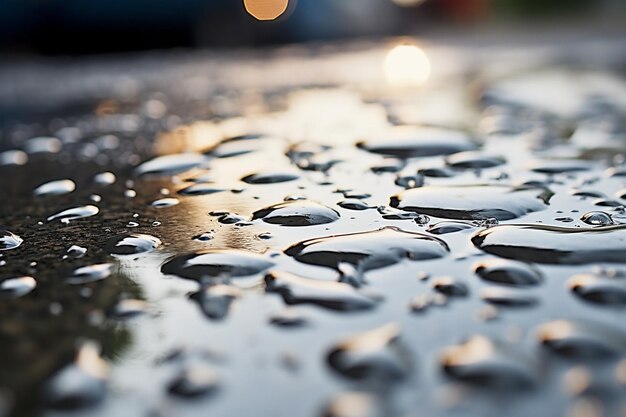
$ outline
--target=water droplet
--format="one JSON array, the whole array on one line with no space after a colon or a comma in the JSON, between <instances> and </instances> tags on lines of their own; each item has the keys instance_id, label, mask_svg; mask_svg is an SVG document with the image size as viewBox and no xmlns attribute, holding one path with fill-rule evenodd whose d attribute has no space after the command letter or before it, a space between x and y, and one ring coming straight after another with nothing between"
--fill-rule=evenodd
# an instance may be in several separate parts
<instances>
[{"instance_id":1,"label":"water droplet","mask_svg":"<svg viewBox=\"0 0 626 417\"><path fill-rule=\"evenodd\" d=\"M47 218L47 221L52 221L58 219L65 222L68 222L72 220L84 218L93 216L99 213L99 208L93 205L85 205L64 210Z\"/></svg>"},{"instance_id":2,"label":"water droplet","mask_svg":"<svg viewBox=\"0 0 626 417\"><path fill-rule=\"evenodd\" d=\"M211 394L217 391L219 387L219 379L216 372L208 365L204 363L195 363L192 365L187 365L169 384L167 390L174 395L184 397L197 397Z\"/></svg>"},{"instance_id":3,"label":"water droplet","mask_svg":"<svg viewBox=\"0 0 626 417\"><path fill-rule=\"evenodd\" d=\"M211 184L207 183L197 183L185 188L178 191L178 194L182 195L191 196L195 196L208 195L221 192L228 191L221 188L217 188Z\"/></svg>"},{"instance_id":4,"label":"water droplet","mask_svg":"<svg viewBox=\"0 0 626 417\"><path fill-rule=\"evenodd\" d=\"M66 255L63 256L63 259L70 258L79 258L83 257L86 253L87 252L87 248L81 247L77 245L73 245L67 250Z\"/></svg>"},{"instance_id":5,"label":"water droplet","mask_svg":"<svg viewBox=\"0 0 626 417\"><path fill-rule=\"evenodd\" d=\"M174 206L178 204L179 204L179 200L176 198L161 198L163 199L156 200L151 203L151 206L157 208L162 208Z\"/></svg>"},{"instance_id":6,"label":"water droplet","mask_svg":"<svg viewBox=\"0 0 626 417\"><path fill-rule=\"evenodd\" d=\"M270 323L273 325L284 328L297 328L305 326L309 322L306 318L300 311L293 308L285 308L281 310L272 314L270 318Z\"/></svg>"},{"instance_id":7,"label":"water droplet","mask_svg":"<svg viewBox=\"0 0 626 417\"><path fill-rule=\"evenodd\" d=\"M102 401L105 397L108 374L108 364L99 356L98 347L94 342L86 342L80 347L75 361L53 375L43 389L43 396L46 403L53 408L64 409L76 409L94 405Z\"/></svg>"},{"instance_id":8,"label":"water droplet","mask_svg":"<svg viewBox=\"0 0 626 417\"><path fill-rule=\"evenodd\" d=\"M540 284L543 280L542 275L538 269L529 264L521 262L499 259L490 259L490 260L478 262L473 267L474 272L483 280L500 284L505 284L515 286L534 286Z\"/></svg>"},{"instance_id":9,"label":"water droplet","mask_svg":"<svg viewBox=\"0 0 626 417\"><path fill-rule=\"evenodd\" d=\"M145 234L132 233L130 234L118 235L108 240L105 245L106 250L113 255L131 255L143 253L151 251L161 245L161 241L157 238L153 236Z\"/></svg>"},{"instance_id":10,"label":"water droplet","mask_svg":"<svg viewBox=\"0 0 626 417\"><path fill-rule=\"evenodd\" d=\"M434 168L424 168L418 170L418 174L425 176L423 177L440 178L450 178L455 176L456 174L452 169L446 168L432 167Z\"/></svg>"},{"instance_id":11,"label":"water droplet","mask_svg":"<svg viewBox=\"0 0 626 417\"><path fill-rule=\"evenodd\" d=\"M544 174L550 175L581 172L589 170L593 168L593 164L582 160L567 160L558 160L536 161L530 164L528 167L531 171Z\"/></svg>"},{"instance_id":12,"label":"water droplet","mask_svg":"<svg viewBox=\"0 0 626 417\"><path fill-rule=\"evenodd\" d=\"M337 205L345 209L352 210L357 210L357 211L375 208L360 200L354 199L347 199L337 203Z\"/></svg>"},{"instance_id":13,"label":"water droplet","mask_svg":"<svg viewBox=\"0 0 626 417\"><path fill-rule=\"evenodd\" d=\"M294 173L284 172L266 172L262 173L257 173L245 176L241 180L249 184L270 184L287 182L292 181L299 179L299 175Z\"/></svg>"},{"instance_id":14,"label":"water droplet","mask_svg":"<svg viewBox=\"0 0 626 417\"><path fill-rule=\"evenodd\" d=\"M626 256L626 226L614 226L598 227L590 229L537 225L501 225L477 233L471 238L474 245L484 251L501 257L531 262L551 264L580 264L604 262L623 262Z\"/></svg>"},{"instance_id":15,"label":"water droplet","mask_svg":"<svg viewBox=\"0 0 626 417\"><path fill-rule=\"evenodd\" d=\"M520 352L512 346L481 336L472 336L464 343L446 348L442 351L440 359L441 366L448 375L456 379L481 386L487 386L495 388L522 388L534 385L538 379L538 365L530 358Z\"/></svg>"},{"instance_id":16,"label":"water droplet","mask_svg":"<svg viewBox=\"0 0 626 417\"><path fill-rule=\"evenodd\" d=\"M425 230L428 232L433 234L440 235L459 232L465 230L473 229L476 227L472 224L468 223L449 221L443 221L431 225Z\"/></svg>"},{"instance_id":17,"label":"water droplet","mask_svg":"<svg viewBox=\"0 0 626 417\"><path fill-rule=\"evenodd\" d=\"M198 292L195 293L190 297L195 300L199 305L204 314L209 318L215 320L220 320L226 317L231 307L232 302L241 296L241 292L238 288L221 284L220 284L207 287Z\"/></svg>"},{"instance_id":18,"label":"water droplet","mask_svg":"<svg viewBox=\"0 0 626 417\"><path fill-rule=\"evenodd\" d=\"M376 306L377 300L368 294L360 291L348 284L338 282L317 280L296 275L288 272L278 271L273 271L265 276L266 291L276 293L281 295L286 304L311 304L337 311L351 311L371 309Z\"/></svg>"},{"instance_id":19,"label":"water droplet","mask_svg":"<svg viewBox=\"0 0 626 417\"><path fill-rule=\"evenodd\" d=\"M538 301L535 297L519 292L519 290L514 290L498 287L489 287L482 289L480 293L481 299L488 303L503 307L528 307L536 305Z\"/></svg>"},{"instance_id":20,"label":"water droplet","mask_svg":"<svg viewBox=\"0 0 626 417\"><path fill-rule=\"evenodd\" d=\"M124 196L128 198L132 198L136 197L137 194L135 190L131 189L128 189L124 191Z\"/></svg>"},{"instance_id":21,"label":"water droplet","mask_svg":"<svg viewBox=\"0 0 626 417\"><path fill-rule=\"evenodd\" d=\"M214 235L212 232L206 232L199 235L193 237L194 240L201 241L208 241L213 240L215 236Z\"/></svg>"},{"instance_id":22,"label":"water droplet","mask_svg":"<svg viewBox=\"0 0 626 417\"><path fill-rule=\"evenodd\" d=\"M386 138L379 140L361 142L356 145L360 148L375 153L403 158L434 156L451 154L464 151L474 150L476 146L464 132L433 128L406 129L400 128L392 131L393 138Z\"/></svg>"},{"instance_id":23,"label":"water droplet","mask_svg":"<svg viewBox=\"0 0 626 417\"><path fill-rule=\"evenodd\" d=\"M247 221L248 220L244 217L231 213L227 213L220 215L218 218L218 222L222 223L223 224L234 224L240 226L244 226L251 225L251 223Z\"/></svg>"},{"instance_id":24,"label":"water droplet","mask_svg":"<svg viewBox=\"0 0 626 417\"><path fill-rule=\"evenodd\" d=\"M404 259L415 261L440 258L448 255L448 248L445 242L433 237L419 233L408 232L392 227L387 227L373 231L316 238L301 242L288 248L285 253L304 263L335 268L343 262L361 266L364 270L382 268L399 262Z\"/></svg>"},{"instance_id":25,"label":"water droplet","mask_svg":"<svg viewBox=\"0 0 626 417\"><path fill-rule=\"evenodd\" d=\"M149 175L170 175L180 173L201 165L207 161L207 157L200 154L189 153L185 154L176 154L157 157L141 164L135 169L134 174L138 176Z\"/></svg>"},{"instance_id":26,"label":"water droplet","mask_svg":"<svg viewBox=\"0 0 626 417\"><path fill-rule=\"evenodd\" d=\"M317 203L307 201L298 200L280 203L257 211L253 213L252 220L260 219L269 224L275 224L283 226L293 226L295 227L317 225L330 223L338 220L340 216L338 212L332 209Z\"/></svg>"},{"instance_id":27,"label":"water droplet","mask_svg":"<svg viewBox=\"0 0 626 417\"><path fill-rule=\"evenodd\" d=\"M8 150L0 153L0 166L4 166L13 165L20 166L25 165L28 161L29 157L26 153L20 150Z\"/></svg>"},{"instance_id":28,"label":"water droplet","mask_svg":"<svg viewBox=\"0 0 626 417\"><path fill-rule=\"evenodd\" d=\"M580 359L607 359L621 355L626 350L626 336L620 329L597 322L585 321L557 320L541 325L537 331L537 338L543 346L560 355Z\"/></svg>"},{"instance_id":29,"label":"water droplet","mask_svg":"<svg viewBox=\"0 0 626 417\"><path fill-rule=\"evenodd\" d=\"M397 176L394 182L397 185L406 189L410 189L422 187L424 184L424 177L420 174L409 174L407 175L401 175Z\"/></svg>"},{"instance_id":30,"label":"water droplet","mask_svg":"<svg viewBox=\"0 0 626 417\"><path fill-rule=\"evenodd\" d=\"M0 282L0 298L8 298L13 299L21 297L31 292L36 287L37 283L35 279L28 276L19 277L6 279Z\"/></svg>"},{"instance_id":31,"label":"water droplet","mask_svg":"<svg viewBox=\"0 0 626 417\"><path fill-rule=\"evenodd\" d=\"M580 274L572 277L568 282L568 286L573 292L584 300L603 305L626 305L626 280L622 277L612 277L600 274Z\"/></svg>"},{"instance_id":32,"label":"water droplet","mask_svg":"<svg viewBox=\"0 0 626 417\"><path fill-rule=\"evenodd\" d=\"M235 250L215 250L213 251L202 251L176 257L163 264L160 271L165 274L174 275L183 278L200 281L211 278L226 277L238 278L260 274L275 264L263 256L248 252Z\"/></svg>"},{"instance_id":33,"label":"water droplet","mask_svg":"<svg viewBox=\"0 0 626 417\"><path fill-rule=\"evenodd\" d=\"M380 384L384 384L405 379L411 373L413 366L409 353L400 341L400 330L396 324L389 324L375 329L349 337L332 348L328 355L328 362L330 367L345 377L352 379L361 379L375 381Z\"/></svg>"},{"instance_id":34,"label":"water droplet","mask_svg":"<svg viewBox=\"0 0 626 417\"><path fill-rule=\"evenodd\" d=\"M35 196L50 196L61 195L65 194L70 193L75 190L76 184L72 180L66 179L62 179L48 182L41 185L36 188L33 192Z\"/></svg>"},{"instance_id":35,"label":"water droplet","mask_svg":"<svg viewBox=\"0 0 626 417\"><path fill-rule=\"evenodd\" d=\"M111 172L103 172L95 175L93 180L95 184L103 186L114 184L116 180L116 176Z\"/></svg>"},{"instance_id":36,"label":"water droplet","mask_svg":"<svg viewBox=\"0 0 626 417\"><path fill-rule=\"evenodd\" d=\"M111 275L112 271L113 265L109 263L105 263L101 264L96 264L78 268L73 271L71 276L67 277L65 281L69 284L83 284L87 283L101 280L106 278Z\"/></svg>"},{"instance_id":37,"label":"water droplet","mask_svg":"<svg viewBox=\"0 0 626 417\"><path fill-rule=\"evenodd\" d=\"M466 297L469 293L469 289L467 285L463 282L455 278L447 276L443 276L434 278L431 283L431 287L436 291L440 293L448 296L459 297Z\"/></svg>"},{"instance_id":38,"label":"water droplet","mask_svg":"<svg viewBox=\"0 0 626 417\"><path fill-rule=\"evenodd\" d=\"M471 152L464 152L452 154L445 159L446 164L451 167L457 169L482 169L495 167L504 164L506 161L503 157L487 155L480 152Z\"/></svg>"},{"instance_id":39,"label":"water droplet","mask_svg":"<svg viewBox=\"0 0 626 417\"><path fill-rule=\"evenodd\" d=\"M547 190L539 188L518 188L492 185L486 186L478 186L442 187L432 186L408 190L391 198L390 206L404 210L416 212L432 216L463 220L494 218L498 220L507 220L516 218L528 213L545 209L550 194Z\"/></svg>"},{"instance_id":40,"label":"water droplet","mask_svg":"<svg viewBox=\"0 0 626 417\"><path fill-rule=\"evenodd\" d=\"M27 140L24 144L24 149L28 154L45 153L57 153L61 150L62 144L60 140L55 137L36 137Z\"/></svg>"},{"instance_id":41,"label":"water droplet","mask_svg":"<svg viewBox=\"0 0 626 417\"><path fill-rule=\"evenodd\" d=\"M584 214L580 219L582 221L590 225L597 226L606 226L615 224L610 214L600 211L591 211Z\"/></svg>"},{"instance_id":42,"label":"water droplet","mask_svg":"<svg viewBox=\"0 0 626 417\"><path fill-rule=\"evenodd\" d=\"M555 220L561 222L566 223L570 223L574 221L574 219L570 217L557 217L559 218L555 218Z\"/></svg>"},{"instance_id":43,"label":"water droplet","mask_svg":"<svg viewBox=\"0 0 626 417\"><path fill-rule=\"evenodd\" d=\"M5 229L0 229L0 251L9 250L14 249L18 247L23 243L23 239L19 236Z\"/></svg>"}]
</instances>

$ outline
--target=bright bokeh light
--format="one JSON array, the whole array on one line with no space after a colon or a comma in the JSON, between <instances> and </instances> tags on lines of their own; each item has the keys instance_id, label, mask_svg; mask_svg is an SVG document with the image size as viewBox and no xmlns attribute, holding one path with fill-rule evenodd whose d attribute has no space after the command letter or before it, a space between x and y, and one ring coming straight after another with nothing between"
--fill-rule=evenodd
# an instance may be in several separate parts
<instances>
[{"instance_id":1,"label":"bright bokeh light","mask_svg":"<svg viewBox=\"0 0 626 417\"><path fill-rule=\"evenodd\" d=\"M417 87L423 84L429 78L431 71L431 65L427 56L422 49L415 45L407 44L402 44L396 46L389 51L385 60L385 76L387 81L391 86L406 87Z\"/></svg>"},{"instance_id":2,"label":"bright bokeh light","mask_svg":"<svg viewBox=\"0 0 626 417\"><path fill-rule=\"evenodd\" d=\"M244 4L246 11L256 19L264 21L273 20L279 17L286 11L289 4L289 0L244 0Z\"/></svg>"}]
</instances>

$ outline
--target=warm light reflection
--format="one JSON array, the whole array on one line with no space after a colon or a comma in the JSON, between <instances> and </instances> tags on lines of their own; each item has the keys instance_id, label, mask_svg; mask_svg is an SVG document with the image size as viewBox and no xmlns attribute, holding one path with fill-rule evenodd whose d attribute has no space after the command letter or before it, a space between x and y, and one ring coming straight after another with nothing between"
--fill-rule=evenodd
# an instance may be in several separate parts
<instances>
[{"instance_id":1,"label":"warm light reflection","mask_svg":"<svg viewBox=\"0 0 626 417\"><path fill-rule=\"evenodd\" d=\"M266 21L275 19L282 15L286 10L290 0L244 0L244 4L246 11L256 19Z\"/></svg>"},{"instance_id":2,"label":"warm light reflection","mask_svg":"<svg viewBox=\"0 0 626 417\"><path fill-rule=\"evenodd\" d=\"M431 64L426 54L419 47L409 44L402 44L396 46L388 52L385 61L385 75L388 83L393 86L410 87L416 87L421 85L429 78L431 70Z\"/></svg>"},{"instance_id":3,"label":"warm light reflection","mask_svg":"<svg viewBox=\"0 0 626 417\"><path fill-rule=\"evenodd\" d=\"M399 6L404 7L414 7L419 5L423 3L425 0L391 0L393 3Z\"/></svg>"}]
</instances>

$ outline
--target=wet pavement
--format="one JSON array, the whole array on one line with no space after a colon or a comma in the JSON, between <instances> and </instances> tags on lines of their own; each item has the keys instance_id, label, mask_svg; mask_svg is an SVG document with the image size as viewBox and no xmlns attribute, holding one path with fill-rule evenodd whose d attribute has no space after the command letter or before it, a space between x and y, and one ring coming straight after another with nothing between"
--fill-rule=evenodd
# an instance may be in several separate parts
<instances>
[{"instance_id":1,"label":"wet pavement","mask_svg":"<svg viewBox=\"0 0 626 417\"><path fill-rule=\"evenodd\" d=\"M267 51L269 57L193 55L131 57L126 65L120 60L72 64L64 75L59 64L35 64L11 86L1 83L0 177L3 199L0 207L0 415L163 416L376 416L617 416L626 413L626 330L623 315L626 299L626 62L612 49L539 48L460 50L439 45L425 49L433 70L427 83L415 85L382 66L389 48L378 43L353 46ZM46 92L36 85L43 73L51 81ZM19 65L0 73L2 81L19 72Z\"/></svg>"}]
</instances>

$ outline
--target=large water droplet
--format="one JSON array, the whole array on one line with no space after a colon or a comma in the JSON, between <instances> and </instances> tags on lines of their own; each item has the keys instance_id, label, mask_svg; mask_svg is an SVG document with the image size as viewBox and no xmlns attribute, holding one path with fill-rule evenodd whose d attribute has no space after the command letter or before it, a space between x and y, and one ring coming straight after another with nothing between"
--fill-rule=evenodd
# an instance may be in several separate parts
<instances>
[{"instance_id":1,"label":"large water droplet","mask_svg":"<svg viewBox=\"0 0 626 417\"><path fill-rule=\"evenodd\" d=\"M113 265L109 263L104 263L102 264L96 264L78 268L72 272L71 276L67 277L65 281L70 284L83 284L87 283L101 280L106 278L111 275Z\"/></svg>"},{"instance_id":2,"label":"large water droplet","mask_svg":"<svg viewBox=\"0 0 626 417\"><path fill-rule=\"evenodd\" d=\"M357 143L357 146L370 152L403 158L445 155L476 149L476 145L471 141L470 137L463 132L443 129L429 128L412 129L408 130L401 128L392 133L393 138L385 138L381 140L374 140Z\"/></svg>"},{"instance_id":3,"label":"large water droplet","mask_svg":"<svg viewBox=\"0 0 626 417\"><path fill-rule=\"evenodd\" d=\"M519 388L533 385L538 379L538 365L531 359L519 352L512 346L480 336L472 336L462 344L446 348L442 352L440 360L443 370L451 377L480 386L487 386L497 388Z\"/></svg>"},{"instance_id":4,"label":"large water droplet","mask_svg":"<svg viewBox=\"0 0 626 417\"><path fill-rule=\"evenodd\" d=\"M413 211L437 217L466 220L494 218L498 220L507 220L516 218L528 213L545 209L550 194L546 189L529 187L517 188L506 186L461 186L457 187L433 186L407 190L391 198L390 206L404 210Z\"/></svg>"},{"instance_id":5,"label":"large water droplet","mask_svg":"<svg viewBox=\"0 0 626 417\"><path fill-rule=\"evenodd\" d=\"M299 200L280 203L257 211L253 213L252 220L260 219L267 223L285 226L307 226L325 224L333 222L340 218L339 212L317 203Z\"/></svg>"},{"instance_id":6,"label":"large water droplet","mask_svg":"<svg viewBox=\"0 0 626 417\"><path fill-rule=\"evenodd\" d=\"M174 275L183 278L200 281L211 278L226 277L236 278L255 275L263 272L275 264L263 256L248 252L235 250L214 250L212 251L202 251L176 257L168 261L161 267L161 271L165 274Z\"/></svg>"},{"instance_id":7,"label":"large water droplet","mask_svg":"<svg viewBox=\"0 0 626 417\"><path fill-rule=\"evenodd\" d=\"M590 225L597 226L606 226L615 224L610 214L600 211L592 211L584 214L580 219L582 221Z\"/></svg>"},{"instance_id":8,"label":"large water droplet","mask_svg":"<svg viewBox=\"0 0 626 417\"><path fill-rule=\"evenodd\" d=\"M166 175L177 174L181 172L187 171L198 166L207 161L207 157L203 155L194 153L183 153L185 154L180 154L160 156L145 162L137 167L135 170L135 175Z\"/></svg>"},{"instance_id":9,"label":"large water droplet","mask_svg":"<svg viewBox=\"0 0 626 417\"><path fill-rule=\"evenodd\" d=\"M211 319L218 320L224 319L227 315L231 307L232 302L241 296L241 292L238 288L221 284L220 284L207 287L196 293L191 296L199 305L204 314Z\"/></svg>"},{"instance_id":10,"label":"large water droplet","mask_svg":"<svg viewBox=\"0 0 626 417\"><path fill-rule=\"evenodd\" d=\"M62 409L76 409L94 405L100 402L105 396L108 376L108 365L99 355L97 345L91 341L83 344L79 350L75 361L56 373L43 388L43 400L52 407Z\"/></svg>"},{"instance_id":11,"label":"large water droplet","mask_svg":"<svg viewBox=\"0 0 626 417\"><path fill-rule=\"evenodd\" d=\"M397 263L404 259L416 261L440 258L448 255L448 247L444 242L436 238L419 233L408 232L392 227L388 227L373 231L316 238L304 241L292 246L284 252L301 262L316 265L337 268L342 262L360 266L364 270L380 268Z\"/></svg>"},{"instance_id":12,"label":"large water droplet","mask_svg":"<svg viewBox=\"0 0 626 417\"><path fill-rule=\"evenodd\" d=\"M593 168L593 164L589 162L581 160L547 160L545 161L536 161L530 164L528 168L534 172L551 175L557 174L572 173L586 171Z\"/></svg>"},{"instance_id":13,"label":"large water droplet","mask_svg":"<svg viewBox=\"0 0 626 417\"><path fill-rule=\"evenodd\" d=\"M197 183L185 188L178 191L179 195L193 196L208 195L212 194L226 191L225 189L217 187L209 183Z\"/></svg>"},{"instance_id":14,"label":"large water droplet","mask_svg":"<svg viewBox=\"0 0 626 417\"><path fill-rule=\"evenodd\" d=\"M490 259L490 260L478 262L473 267L475 273L484 280L500 284L505 284L515 286L533 286L539 284L544 280L539 270L531 265L526 263L500 259Z\"/></svg>"},{"instance_id":15,"label":"large water droplet","mask_svg":"<svg viewBox=\"0 0 626 417\"><path fill-rule=\"evenodd\" d=\"M61 195L65 194L70 193L75 190L76 184L72 180L66 179L51 181L43 184L37 187L33 192L35 196L48 196Z\"/></svg>"},{"instance_id":16,"label":"large water droplet","mask_svg":"<svg viewBox=\"0 0 626 417\"><path fill-rule=\"evenodd\" d=\"M504 164L506 161L503 157L487 155L480 152L461 152L448 156L445 160L447 165L453 168L460 169L482 169L495 167Z\"/></svg>"},{"instance_id":17,"label":"large water droplet","mask_svg":"<svg viewBox=\"0 0 626 417\"><path fill-rule=\"evenodd\" d=\"M580 274L572 277L568 282L569 288L577 295L585 300L602 305L626 305L626 279L623 277L606 276L601 274Z\"/></svg>"},{"instance_id":18,"label":"large water droplet","mask_svg":"<svg viewBox=\"0 0 626 417\"><path fill-rule=\"evenodd\" d=\"M81 206L67 209L55 214L48 217L46 221L60 220L66 222L77 219L79 219L93 216L99 213L99 207L92 205L84 205L86 206Z\"/></svg>"},{"instance_id":19,"label":"large water droplet","mask_svg":"<svg viewBox=\"0 0 626 417\"><path fill-rule=\"evenodd\" d=\"M537 331L537 339L548 348L559 355L581 359L606 359L622 355L626 349L626 335L622 330L596 322L586 321L557 320L541 325Z\"/></svg>"},{"instance_id":20,"label":"large water droplet","mask_svg":"<svg viewBox=\"0 0 626 417\"><path fill-rule=\"evenodd\" d=\"M480 295L481 299L488 303L503 307L528 307L536 305L538 301L535 297L518 291L520 290L512 290L507 288L497 287L488 287L481 290Z\"/></svg>"},{"instance_id":21,"label":"large water droplet","mask_svg":"<svg viewBox=\"0 0 626 417\"><path fill-rule=\"evenodd\" d=\"M5 229L0 229L0 251L9 250L14 249L18 247L23 243L23 239L19 236Z\"/></svg>"},{"instance_id":22,"label":"large water droplet","mask_svg":"<svg viewBox=\"0 0 626 417\"><path fill-rule=\"evenodd\" d=\"M186 365L172 381L168 385L168 390L171 394L183 397L197 397L207 395L215 392L219 387L219 379L217 373L207 364L199 362L192 365Z\"/></svg>"},{"instance_id":23,"label":"large water droplet","mask_svg":"<svg viewBox=\"0 0 626 417\"><path fill-rule=\"evenodd\" d=\"M479 232L471 238L474 245L484 251L501 257L531 262L551 264L580 264L604 262L613 262L622 263L626 257L626 226L609 226L590 229L574 228L540 225L501 225Z\"/></svg>"},{"instance_id":24,"label":"large water droplet","mask_svg":"<svg viewBox=\"0 0 626 417\"><path fill-rule=\"evenodd\" d=\"M161 245L161 241L157 238L151 235L135 233L119 235L108 240L105 245L106 250L110 253L116 255L132 255L152 251Z\"/></svg>"},{"instance_id":25,"label":"large water droplet","mask_svg":"<svg viewBox=\"0 0 626 417\"><path fill-rule=\"evenodd\" d=\"M21 297L31 292L36 287L37 283L35 279L28 276L19 277L6 279L0 282L0 298L10 298L12 299Z\"/></svg>"},{"instance_id":26,"label":"large water droplet","mask_svg":"<svg viewBox=\"0 0 626 417\"><path fill-rule=\"evenodd\" d=\"M152 207L159 208L171 207L176 205L179 204L179 200L176 198L163 198L153 201L151 204Z\"/></svg>"},{"instance_id":27,"label":"large water droplet","mask_svg":"<svg viewBox=\"0 0 626 417\"><path fill-rule=\"evenodd\" d=\"M246 176L241 179L244 182L251 184L270 184L286 182L297 180L300 176L294 173L284 172L265 172L252 174Z\"/></svg>"},{"instance_id":28,"label":"large water droplet","mask_svg":"<svg viewBox=\"0 0 626 417\"><path fill-rule=\"evenodd\" d=\"M350 311L370 309L376 306L377 300L367 294L356 289L352 286L348 284L338 282L317 280L303 277L287 272L275 271L265 276L266 290L269 292L279 293L287 304L312 304L333 310L344 311Z\"/></svg>"},{"instance_id":29,"label":"large water droplet","mask_svg":"<svg viewBox=\"0 0 626 417\"><path fill-rule=\"evenodd\" d=\"M384 384L404 379L411 373L413 365L409 353L402 344L400 340L400 330L396 324L390 324L356 335L346 339L334 347L328 355L328 364L336 371L347 378L369 380Z\"/></svg>"}]
</instances>

